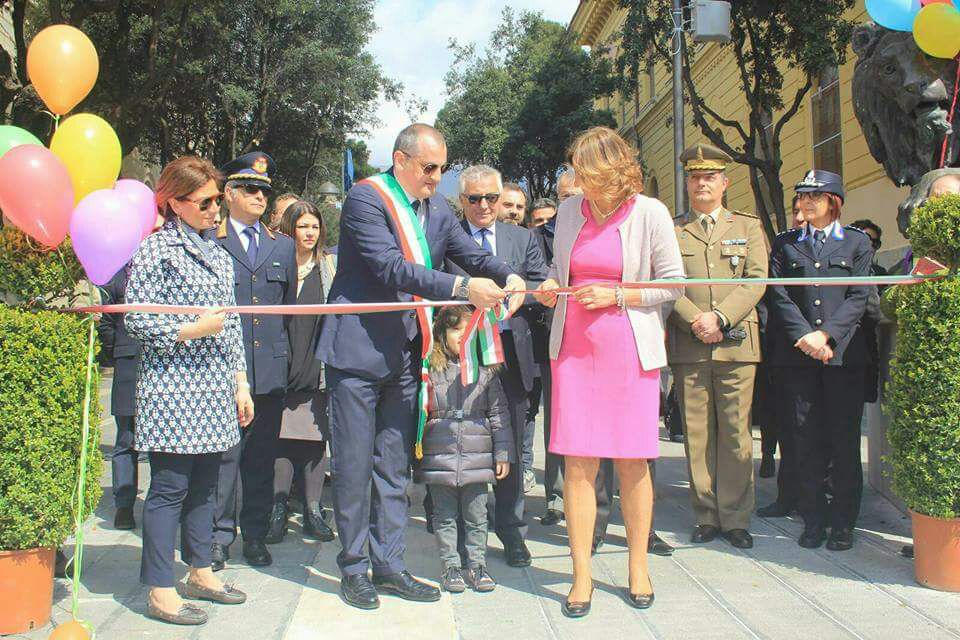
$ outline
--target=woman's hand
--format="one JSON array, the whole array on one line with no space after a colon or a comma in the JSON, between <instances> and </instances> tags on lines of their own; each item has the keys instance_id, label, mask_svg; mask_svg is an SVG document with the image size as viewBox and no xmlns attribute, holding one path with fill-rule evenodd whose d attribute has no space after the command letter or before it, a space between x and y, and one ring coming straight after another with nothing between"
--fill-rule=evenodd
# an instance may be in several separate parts
<instances>
[{"instance_id":1,"label":"woman's hand","mask_svg":"<svg viewBox=\"0 0 960 640\"><path fill-rule=\"evenodd\" d=\"M183 324L178 335L178 340L183 342L209 336L217 335L223 331L226 311L219 307L215 307L208 310L201 314L196 321Z\"/></svg>"},{"instance_id":2,"label":"woman's hand","mask_svg":"<svg viewBox=\"0 0 960 640\"><path fill-rule=\"evenodd\" d=\"M605 308L616 305L616 293L614 289L608 286L592 285L588 285L576 291L574 296L580 304L589 310L596 310Z\"/></svg>"},{"instance_id":3,"label":"woman's hand","mask_svg":"<svg viewBox=\"0 0 960 640\"><path fill-rule=\"evenodd\" d=\"M250 394L249 385L245 383L239 383L236 395L236 400L238 420L241 427L246 428L252 421L254 417L254 404Z\"/></svg>"},{"instance_id":4,"label":"woman's hand","mask_svg":"<svg viewBox=\"0 0 960 640\"><path fill-rule=\"evenodd\" d=\"M507 477L509 473L510 469L510 462L496 462L495 472L495 476L497 480L501 480Z\"/></svg>"},{"instance_id":5,"label":"woman's hand","mask_svg":"<svg viewBox=\"0 0 960 640\"><path fill-rule=\"evenodd\" d=\"M812 358L826 362L832 357L833 353L832 349L828 345L829 337L823 330L818 330L807 334L802 337L793 345Z\"/></svg>"},{"instance_id":6,"label":"woman's hand","mask_svg":"<svg viewBox=\"0 0 960 640\"><path fill-rule=\"evenodd\" d=\"M536 300L541 304L548 307L553 307L556 305L557 295L553 293L549 293L553 290L560 288L558 282L553 279L548 279L541 284L536 293L533 294Z\"/></svg>"}]
</instances>

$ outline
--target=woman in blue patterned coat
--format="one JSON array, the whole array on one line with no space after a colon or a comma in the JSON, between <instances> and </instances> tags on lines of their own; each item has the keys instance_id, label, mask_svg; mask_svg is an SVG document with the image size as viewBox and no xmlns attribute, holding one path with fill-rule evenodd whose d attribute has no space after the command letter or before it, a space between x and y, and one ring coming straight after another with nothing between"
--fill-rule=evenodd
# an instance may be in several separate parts
<instances>
[{"instance_id":1,"label":"woman in blue patterned coat","mask_svg":"<svg viewBox=\"0 0 960 640\"><path fill-rule=\"evenodd\" d=\"M157 203L166 221L162 228L144 241L130 264L127 303L211 306L204 314L170 314L130 313L125 320L128 331L142 342L143 352L137 387L135 449L150 453L151 483L144 505L141 581L150 588L147 616L172 623L194 625L207 621L205 611L184 602L183 597L229 604L241 604L247 597L240 591L222 583L210 570L213 529L213 496L222 452L239 442L239 427L247 427L254 415L248 382L239 316L225 314L222 307L235 305L232 261L224 249L200 237L202 232L213 227L219 208L221 175L209 161L182 156L165 167L157 184ZM181 530L181 557L190 567L186 582L176 585L173 568L177 528Z\"/></svg>"}]
</instances>

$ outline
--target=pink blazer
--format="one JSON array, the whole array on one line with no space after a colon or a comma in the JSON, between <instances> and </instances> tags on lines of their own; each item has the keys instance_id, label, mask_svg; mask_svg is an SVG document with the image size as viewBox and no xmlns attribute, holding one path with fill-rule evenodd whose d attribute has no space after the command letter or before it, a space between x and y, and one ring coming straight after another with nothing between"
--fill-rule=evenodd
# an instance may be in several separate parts
<instances>
[{"instance_id":1,"label":"pink blazer","mask_svg":"<svg viewBox=\"0 0 960 640\"><path fill-rule=\"evenodd\" d=\"M618 228L623 248L623 282L634 282L655 279L684 277L683 263L672 219L665 205L658 200L637 194L632 210ZM641 306L627 308L627 315L631 324L641 365L647 371L667 366L664 323L660 306L683 297L683 287L672 289L643 289ZM569 286L571 256L579 234L586 221L581 212L582 196L574 196L562 203L558 209L554 243L554 261L548 274L563 287ZM561 351L567 303L578 304L565 296L559 296L550 334L550 357L555 360Z\"/></svg>"}]
</instances>

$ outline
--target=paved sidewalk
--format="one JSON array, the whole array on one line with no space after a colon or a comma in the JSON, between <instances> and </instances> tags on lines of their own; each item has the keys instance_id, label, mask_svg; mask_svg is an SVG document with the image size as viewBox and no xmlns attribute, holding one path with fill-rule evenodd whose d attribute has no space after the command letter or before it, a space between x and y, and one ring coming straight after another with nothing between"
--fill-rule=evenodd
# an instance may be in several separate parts
<instances>
[{"instance_id":1,"label":"paved sidewalk","mask_svg":"<svg viewBox=\"0 0 960 640\"><path fill-rule=\"evenodd\" d=\"M113 531L109 465L105 465L104 498L88 529L80 611L97 628L98 638L188 638L303 639L314 638L452 640L616 638L777 639L960 639L960 596L925 589L914 583L912 562L897 555L901 545L909 541L909 521L874 491L866 489L855 549L844 553L802 550L795 541L802 527L796 519L755 520L752 527L757 546L748 552L734 549L720 539L704 546L688 543L692 523L682 445L663 441L657 477L656 529L679 550L670 558L651 557L651 573L658 600L649 612L636 611L623 602L621 590L626 583L626 549L622 521L616 513L606 543L594 560L597 584L592 615L582 620L565 620L559 608L571 584L564 526L545 528L538 523L543 509L542 487L528 497L529 544L534 565L522 570L506 567L495 535L490 537L489 569L501 585L491 594L444 595L439 604L413 604L384 596L382 609L364 613L340 603L335 558L340 543L321 544L301 541L298 523L283 544L271 547L276 563L260 570L232 560L222 575L250 594L248 603L239 607L210 606L210 622L202 628L175 628L144 618L146 592L139 583L140 531ZM421 505L422 487L413 491L414 508L408 531L407 561L413 574L434 579L439 570L433 539L425 531ZM54 620L69 620L70 581L56 581ZM760 480L758 504L769 502L775 489L774 480ZM149 471L143 462L136 515L138 524ZM115 433L112 419L104 423L104 451L109 454ZM49 636L49 628L19 637L37 639ZM538 445L536 468L542 469L543 449ZM106 388L100 396L108 407Z\"/></svg>"}]
</instances>

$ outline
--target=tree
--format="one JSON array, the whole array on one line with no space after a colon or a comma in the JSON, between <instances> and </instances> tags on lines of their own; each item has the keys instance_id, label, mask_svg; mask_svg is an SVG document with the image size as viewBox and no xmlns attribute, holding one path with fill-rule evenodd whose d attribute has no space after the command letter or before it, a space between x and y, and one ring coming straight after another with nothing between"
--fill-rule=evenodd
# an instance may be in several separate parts
<instances>
[{"instance_id":1,"label":"tree","mask_svg":"<svg viewBox=\"0 0 960 640\"><path fill-rule=\"evenodd\" d=\"M277 188L303 192L315 177L311 169L325 153L341 153L348 136L360 134L375 120L373 111L379 95L399 100L400 86L386 78L365 48L374 29L372 0L248 0L197 2L186 0L50 0L42 4L14 0L12 16L16 55L0 57L0 106L8 106L9 120L40 135L49 134L49 121L28 84L25 67L26 44L34 33L52 22L65 22L78 27L92 39L100 57L100 74L93 92L74 110L99 113L115 127L125 153L137 148L144 160L162 164L183 153L200 154L220 164L248 150L264 149L278 161Z\"/></svg>"},{"instance_id":2,"label":"tree","mask_svg":"<svg viewBox=\"0 0 960 640\"><path fill-rule=\"evenodd\" d=\"M684 90L696 125L711 142L748 167L757 210L771 239L778 229L787 229L784 205L784 190L780 175L782 165L781 138L785 125L796 115L821 73L831 67L843 64L854 24L843 16L855 4L855 0L737 0L731 3L732 42L728 45L735 56L739 83L749 106L745 121L739 114L729 113L722 104L708 104L698 92L692 78L691 67L695 49L684 43L682 50ZM625 94L636 93L640 75L651 64L661 63L672 69L670 47L673 24L670 0L617 0L627 13L621 34L616 65L619 76L619 88ZM783 66L801 71L803 80L791 95L784 96Z\"/></svg>"},{"instance_id":3,"label":"tree","mask_svg":"<svg viewBox=\"0 0 960 640\"><path fill-rule=\"evenodd\" d=\"M611 113L595 109L594 100L612 93L615 81L610 62L602 56L586 54L560 24L545 20L540 13L524 12L516 16L508 8L482 56L477 54L473 46L461 46L454 42L455 63L445 78L448 99L438 115L437 125L447 139L449 161L458 166L484 162L499 167L506 176L524 183L534 198L548 196L555 190L556 176L565 159L566 150L576 133L596 125L616 126Z\"/></svg>"}]
</instances>

